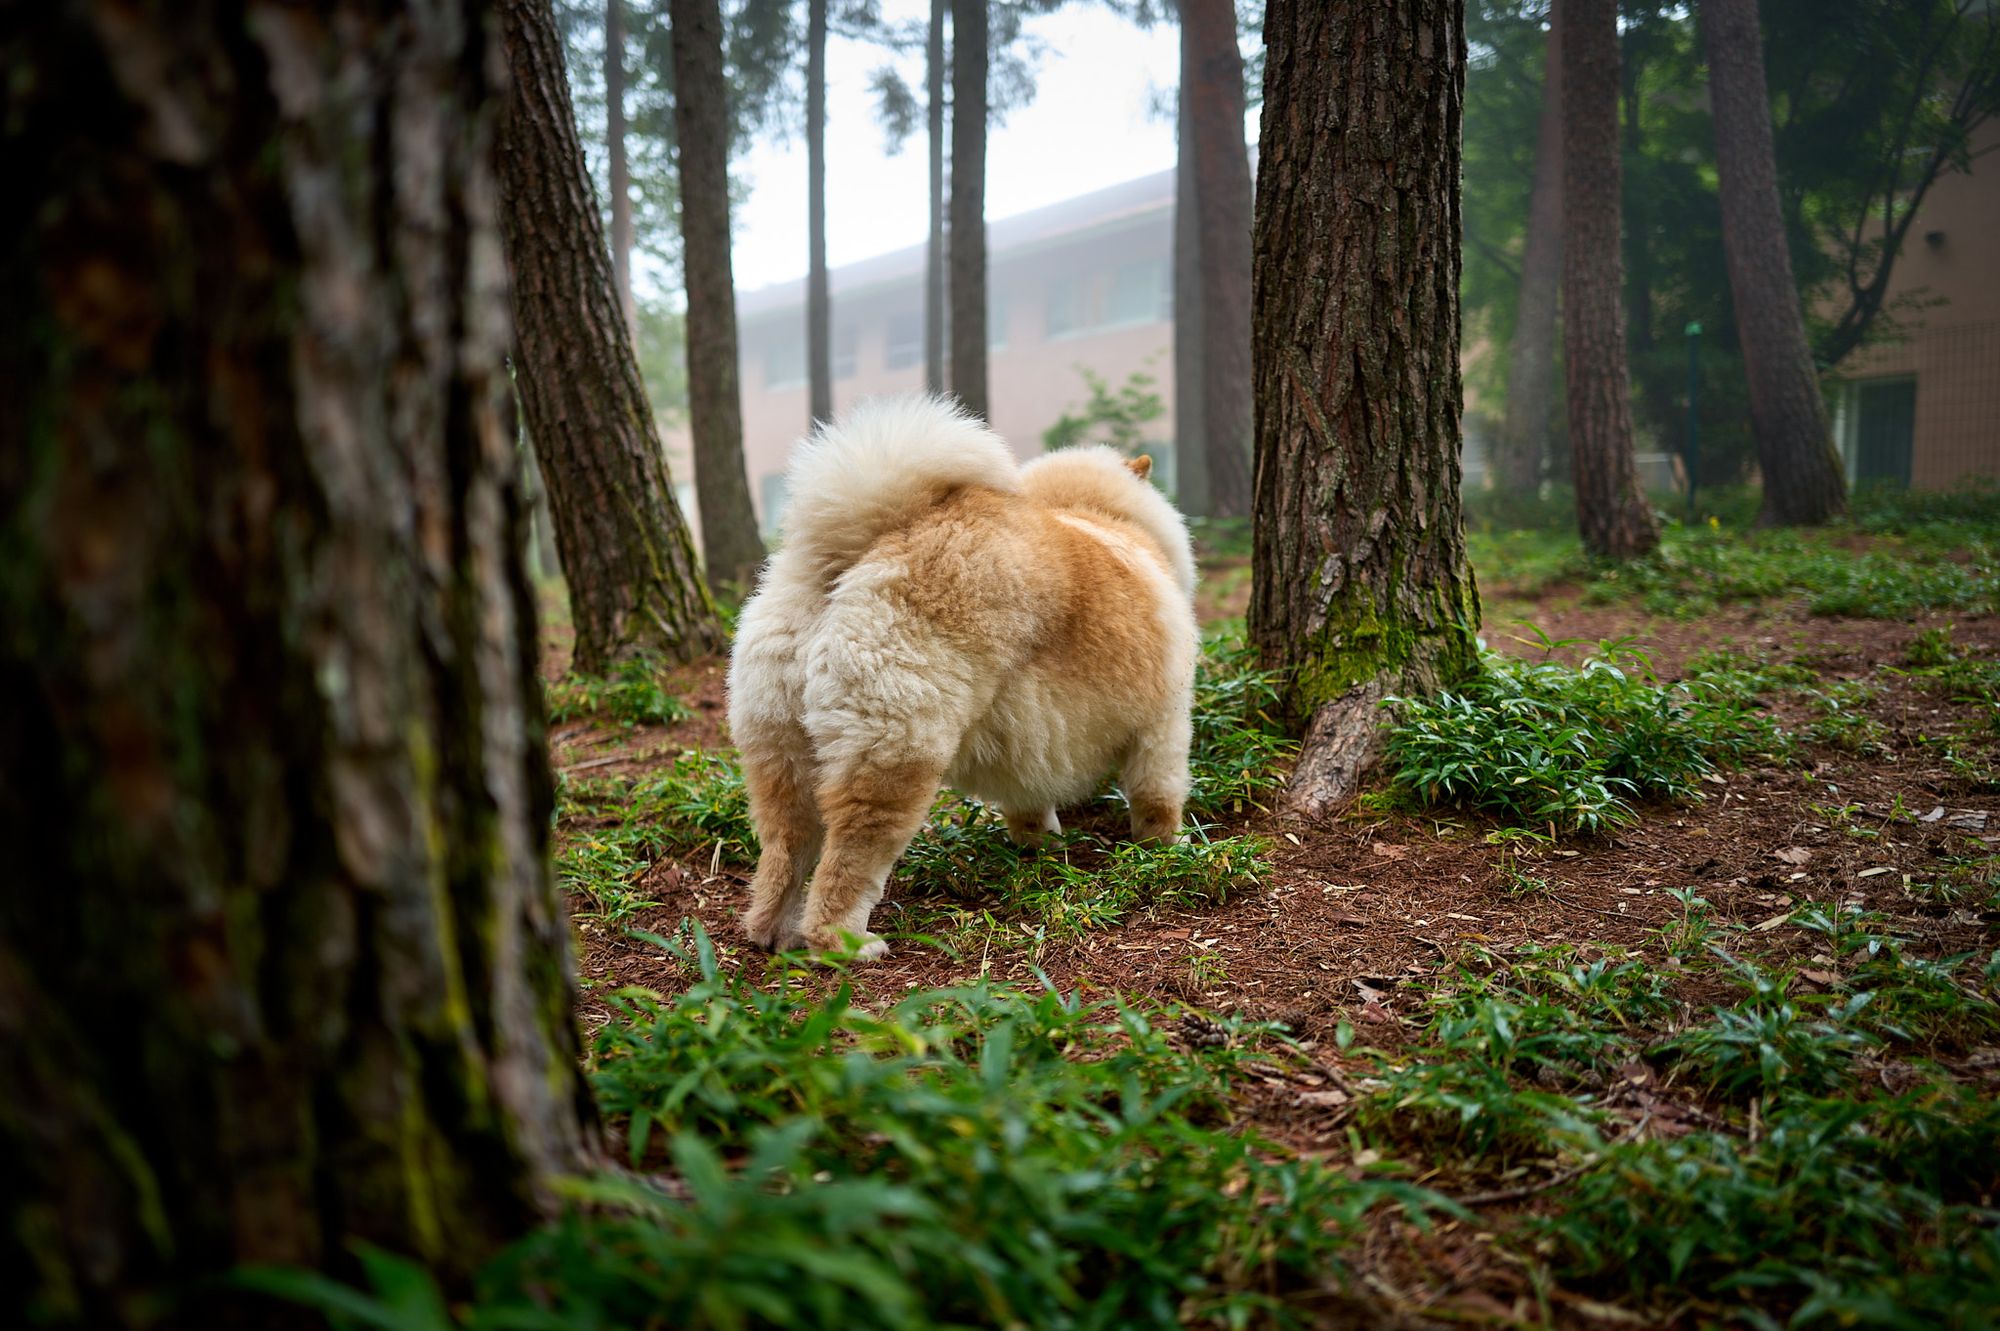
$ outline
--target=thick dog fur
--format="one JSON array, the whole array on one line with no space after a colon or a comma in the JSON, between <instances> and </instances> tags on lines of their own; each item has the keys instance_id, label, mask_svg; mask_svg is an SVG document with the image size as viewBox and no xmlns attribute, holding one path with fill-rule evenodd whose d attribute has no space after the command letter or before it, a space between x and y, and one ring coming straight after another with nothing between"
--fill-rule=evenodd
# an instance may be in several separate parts
<instances>
[{"instance_id":1,"label":"thick dog fur","mask_svg":"<svg viewBox=\"0 0 2000 1331\"><path fill-rule=\"evenodd\" d=\"M1145 479L1151 465L1099 447L1067 449L1018 466L1001 439L942 401L918 396L865 403L814 434L794 454L782 542L741 615L730 670L730 718L762 847L744 928L759 947L837 950L854 943L865 960L888 950L866 927L892 867L945 783L999 807L1014 838L1026 842L1058 829L1055 808L1087 797L1107 771L1119 769L1135 838L1174 841L1187 791L1193 673L1197 650L1191 549L1181 516Z\"/></svg>"}]
</instances>

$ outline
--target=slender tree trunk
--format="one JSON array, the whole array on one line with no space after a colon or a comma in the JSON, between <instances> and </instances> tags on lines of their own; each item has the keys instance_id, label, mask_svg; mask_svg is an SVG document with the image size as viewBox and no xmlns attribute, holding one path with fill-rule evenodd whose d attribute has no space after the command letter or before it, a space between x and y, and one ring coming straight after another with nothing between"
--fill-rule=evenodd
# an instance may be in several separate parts
<instances>
[{"instance_id":1,"label":"slender tree trunk","mask_svg":"<svg viewBox=\"0 0 2000 1331\"><path fill-rule=\"evenodd\" d=\"M931 0L927 49L929 230L926 255L924 319L924 378L927 391L941 395L945 390L946 301L945 294L946 236L945 223L945 18L948 6L947 0Z\"/></svg>"},{"instance_id":2,"label":"slender tree trunk","mask_svg":"<svg viewBox=\"0 0 2000 1331\"><path fill-rule=\"evenodd\" d=\"M1624 321L1620 247L1619 67L1616 0L1563 0L1562 49L1563 115L1564 316L1569 433L1580 529L1586 549L1602 557L1629 558L1651 551L1658 543L1658 524L1637 480Z\"/></svg>"},{"instance_id":3,"label":"slender tree trunk","mask_svg":"<svg viewBox=\"0 0 2000 1331\"><path fill-rule=\"evenodd\" d=\"M553 786L543 741L533 595L519 556L517 458L502 421L508 322L490 155L495 63L476 7L445 0L409 10L331 0L313 7L40 5L9 24L8 190L0 199L0 620L0 829L10 856L0 907L0 1272L17 1325L197 1328L299 1324L219 1279L243 1262L347 1270L355 1238L404 1252L457 1280L543 1213L554 1177L584 1165L589 1145L563 915L547 869Z\"/></svg>"},{"instance_id":4,"label":"slender tree trunk","mask_svg":"<svg viewBox=\"0 0 2000 1331\"><path fill-rule=\"evenodd\" d=\"M625 37L623 0L605 0L605 66L611 243L615 289L630 337L637 337L637 316L631 276L631 261L635 242L630 175L626 144L625 89Z\"/></svg>"},{"instance_id":5,"label":"slender tree trunk","mask_svg":"<svg viewBox=\"0 0 2000 1331\"><path fill-rule=\"evenodd\" d=\"M952 129L950 187L950 382L952 391L969 412L982 419L988 417L988 344L984 202L987 121L988 33L987 0L952 0Z\"/></svg>"},{"instance_id":6,"label":"slender tree trunk","mask_svg":"<svg viewBox=\"0 0 2000 1331\"><path fill-rule=\"evenodd\" d=\"M807 283L806 334L809 386L809 423L832 420L833 412L830 334L830 302L826 247L826 159L825 155L827 0L808 0L807 113L809 270Z\"/></svg>"},{"instance_id":7,"label":"slender tree trunk","mask_svg":"<svg viewBox=\"0 0 2000 1331\"><path fill-rule=\"evenodd\" d=\"M1208 428L1204 403L1203 332L1200 255L1201 223L1195 198L1194 146L1192 142L1190 102L1193 81L1191 52L1184 25L1180 45L1180 87L1177 110L1177 154L1173 249L1174 378L1175 388L1175 470L1178 506L1189 516L1206 517L1212 515L1207 455Z\"/></svg>"},{"instance_id":8,"label":"slender tree trunk","mask_svg":"<svg viewBox=\"0 0 2000 1331\"><path fill-rule=\"evenodd\" d=\"M1822 523L1845 512L1845 473L1834 446L1806 335L1779 205L1760 30L1754 0L1704 0L1696 7L1710 71L1724 244L1763 480L1762 521L1787 525Z\"/></svg>"},{"instance_id":9,"label":"slender tree trunk","mask_svg":"<svg viewBox=\"0 0 2000 1331\"><path fill-rule=\"evenodd\" d=\"M1188 102L1193 145L1194 194L1200 234L1198 265L1201 286L1203 397L1209 508L1218 517L1247 517L1251 508L1251 183L1243 130L1245 103L1243 68L1237 37L1233 0L1181 0L1183 35L1183 76L1194 74Z\"/></svg>"},{"instance_id":10,"label":"slender tree trunk","mask_svg":"<svg viewBox=\"0 0 2000 1331\"><path fill-rule=\"evenodd\" d=\"M622 659L650 656L682 661L716 650L722 642L715 610L696 567L689 532L676 503L625 321L614 296L608 252L576 132L550 0L502 0L497 7L515 95L501 123L498 158L507 263L511 273L520 405L548 487L576 633L574 659L577 670L595 675Z\"/></svg>"},{"instance_id":11,"label":"slender tree trunk","mask_svg":"<svg viewBox=\"0 0 2000 1331\"><path fill-rule=\"evenodd\" d=\"M1510 358L1506 408L1493 466L1499 489L1512 494L1529 494L1539 490L1551 429L1558 297L1562 268L1562 91L1560 49L1561 11L1566 0L1551 0L1549 33L1514 337Z\"/></svg>"},{"instance_id":12,"label":"slender tree trunk","mask_svg":"<svg viewBox=\"0 0 2000 1331\"><path fill-rule=\"evenodd\" d=\"M1284 802L1290 812L1322 815L1350 796L1378 746L1383 696L1431 691L1474 670L1478 598L1464 550L1460 505L1460 136L1466 54L1463 0L1410 0L1392 7L1367 0L1272 0L1266 19L1266 79L1255 208L1256 488L1250 634L1266 666L1283 671L1286 707L1307 736Z\"/></svg>"},{"instance_id":13,"label":"slender tree trunk","mask_svg":"<svg viewBox=\"0 0 2000 1331\"><path fill-rule=\"evenodd\" d=\"M744 456L728 188L729 126L723 56L723 31L718 0L669 0L685 278L689 409L704 558L711 580L748 590L764 555L751 500Z\"/></svg>"},{"instance_id":14,"label":"slender tree trunk","mask_svg":"<svg viewBox=\"0 0 2000 1331\"><path fill-rule=\"evenodd\" d=\"M1630 168L1644 161L1644 94L1641 84L1643 69L1637 54L1644 49L1637 29L1629 29L1620 36L1621 166L1626 293L1628 363L1643 364L1655 347L1652 300L1654 281L1653 254L1643 200L1635 200ZM1644 391L1640 391L1640 406L1644 401Z\"/></svg>"}]
</instances>

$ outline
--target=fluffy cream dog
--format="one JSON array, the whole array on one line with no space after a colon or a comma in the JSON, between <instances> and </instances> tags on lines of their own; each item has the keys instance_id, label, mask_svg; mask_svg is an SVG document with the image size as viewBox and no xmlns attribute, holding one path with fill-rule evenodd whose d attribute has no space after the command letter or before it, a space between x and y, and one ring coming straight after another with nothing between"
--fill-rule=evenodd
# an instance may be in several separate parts
<instances>
[{"instance_id":1,"label":"fluffy cream dog","mask_svg":"<svg viewBox=\"0 0 2000 1331\"><path fill-rule=\"evenodd\" d=\"M729 673L730 716L762 848L744 924L749 939L764 948L856 949L863 960L888 950L866 927L891 869L945 783L999 807L1016 841L1059 830L1055 808L1087 797L1110 769L1119 769L1135 838L1174 841L1186 795L1197 634L1191 598L1195 568L1181 516L1147 480L1151 465L1097 446L1064 450L1018 465L1000 438L936 398L909 397L864 403L804 441L791 462L782 542L741 615Z\"/></svg>"}]
</instances>

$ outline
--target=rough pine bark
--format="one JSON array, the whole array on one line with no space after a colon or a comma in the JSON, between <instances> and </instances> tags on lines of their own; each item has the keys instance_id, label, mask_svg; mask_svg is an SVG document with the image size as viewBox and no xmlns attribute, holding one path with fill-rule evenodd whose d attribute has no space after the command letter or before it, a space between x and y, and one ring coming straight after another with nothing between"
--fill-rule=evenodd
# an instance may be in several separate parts
<instances>
[{"instance_id":1,"label":"rough pine bark","mask_svg":"<svg viewBox=\"0 0 2000 1331\"><path fill-rule=\"evenodd\" d=\"M1622 285L1617 0L1565 0L1561 33L1563 100L1563 316L1569 433L1580 530L1586 549L1599 556L1630 558L1654 549L1659 539L1657 521L1639 485L1635 461Z\"/></svg>"},{"instance_id":2,"label":"rough pine bark","mask_svg":"<svg viewBox=\"0 0 2000 1331\"><path fill-rule=\"evenodd\" d=\"M952 0L952 129L950 183L950 331L950 390L971 414L985 420L989 412L985 210L984 198L988 97L988 0Z\"/></svg>"},{"instance_id":3,"label":"rough pine bark","mask_svg":"<svg viewBox=\"0 0 2000 1331\"><path fill-rule=\"evenodd\" d=\"M670 0L675 121L681 204L690 420L704 560L711 581L749 590L765 554L752 505L744 455L728 189L729 120L723 56L723 29L718 0Z\"/></svg>"},{"instance_id":4,"label":"rough pine bark","mask_svg":"<svg viewBox=\"0 0 2000 1331\"><path fill-rule=\"evenodd\" d=\"M600 216L584 166L550 0L502 0L497 6L513 95L502 118L497 155L507 262L511 273L520 408L547 486L576 634L573 660L578 671L596 675L620 660L651 656L680 662L718 649L722 640L715 609L698 571L687 527L674 496L624 315L618 306Z\"/></svg>"},{"instance_id":5,"label":"rough pine bark","mask_svg":"<svg viewBox=\"0 0 2000 1331\"><path fill-rule=\"evenodd\" d=\"M1285 707L1305 731L1305 745L1283 801L1287 812L1320 816L1349 797L1377 748L1384 695L1428 692L1474 670L1478 600L1465 554L1460 509L1460 135L1466 55L1463 0L1415 0L1392 6L1365 0L1272 0L1266 19L1266 74L1254 235L1256 468L1251 636L1266 666L1283 672Z\"/></svg>"},{"instance_id":6,"label":"rough pine bark","mask_svg":"<svg viewBox=\"0 0 2000 1331\"><path fill-rule=\"evenodd\" d=\"M926 251L923 360L926 391L941 395L945 389L946 278L945 177L945 94L946 54L944 34L948 0L931 0L927 49L927 119L929 232Z\"/></svg>"},{"instance_id":7,"label":"rough pine bark","mask_svg":"<svg viewBox=\"0 0 2000 1331\"><path fill-rule=\"evenodd\" d=\"M616 296L627 324L628 334L636 339L637 330L636 308L631 276L631 263L635 242L625 111L625 45L624 0L606 0L604 24L610 238Z\"/></svg>"},{"instance_id":8,"label":"rough pine bark","mask_svg":"<svg viewBox=\"0 0 2000 1331\"><path fill-rule=\"evenodd\" d=\"M809 423L831 421L833 412L830 330L830 302L826 242L826 159L825 155L827 0L808 0L808 48L806 109L808 164L808 208L809 264L806 309L806 338L809 385Z\"/></svg>"},{"instance_id":9,"label":"rough pine bark","mask_svg":"<svg viewBox=\"0 0 2000 1331\"><path fill-rule=\"evenodd\" d=\"M1202 401L1208 511L1218 517L1247 517L1251 508L1251 184L1243 128L1245 106L1244 79L1233 0L1182 0L1182 74L1188 97L1195 209L1200 236L1196 266L1200 281Z\"/></svg>"},{"instance_id":10,"label":"rough pine bark","mask_svg":"<svg viewBox=\"0 0 2000 1331\"><path fill-rule=\"evenodd\" d=\"M1206 414L1204 402L1203 333L1200 256L1201 228L1195 197L1194 151L1189 100L1192 81L1189 47L1183 30L1177 121L1177 153L1173 245L1173 327L1176 503L1189 516L1210 517Z\"/></svg>"},{"instance_id":11,"label":"rough pine bark","mask_svg":"<svg viewBox=\"0 0 2000 1331\"><path fill-rule=\"evenodd\" d=\"M300 1322L218 1280L243 1262L347 1271L354 1238L410 1254L455 1281L544 1213L553 1179L586 1163L590 1107L579 1071L566 928L548 868L553 786L543 739L533 595L521 561L517 455L502 420L509 319L490 149L500 70L478 5L216 3L195 7L62 1L25 8L8 24L8 188L0 202L0 662L0 834L9 850L0 918L0 1274L19 1325L212 1328Z\"/></svg>"},{"instance_id":12,"label":"rough pine bark","mask_svg":"<svg viewBox=\"0 0 2000 1331\"><path fill-rule=\"evenodd\" d=\"M1845 512L1845 472L1836 449L1806 335L1779 202L1761 36L1755 0L1704 0L1696 7L1708 65L1716 141L1723 240L1763 482L1761 521L1786 525L1820 524Z\"/></svg>"},{"instance_id":13,"label":"rough pine bark","mask_svg":"<svg viewBox=\"0 0 2000 1331\"><path fill-rule=\"evenodd\" d=\"M1500 490L1524 495L1539 490L1552 420L1558 295L1562 271L1562 107L1560 41L1562 0L1551 0L1550 25L1513 343L1510 354L1506 409L1495 452L1494 474Z\"/></svg>"}]
</instances>

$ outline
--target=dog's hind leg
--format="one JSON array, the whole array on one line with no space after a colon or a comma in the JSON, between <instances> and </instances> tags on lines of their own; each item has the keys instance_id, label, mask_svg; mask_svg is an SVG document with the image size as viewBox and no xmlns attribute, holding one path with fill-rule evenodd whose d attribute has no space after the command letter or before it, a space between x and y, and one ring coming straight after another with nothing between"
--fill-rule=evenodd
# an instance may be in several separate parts
<instances>
[{"instance_id":1,"label":"dog's hind leg","mask_svg":"<svg viewBox=\"0 0 2000 1331\"><path fill-rule=\"evenodd\" d=\"M1131 835L1135 841L1151 844L1171 844L1178 840L1183 808L1189 789L1188 759L1191 740L1191 723L1185 712L1161 717L1137 735L1122 764L1120 786L1129 804Z\"/></svg>"},{"instance_id":2,"label":"dog's hind leg","mask_svg":"<svg viewBox=\"0 0 2000 1331\"><path fill-rule=\"evenodd\" d=\"M1059 836L1062 830L1056 812L1052 807L1025 812L1002 810L1009 839L1018 846L1027 847L1038 846L1050 836Z\"/></svg>"},{"instance_id":3,"label":"dog's hind leg","mask_svg":"<svg viewBox=\"0 0 2000 1331\"><path fill-rule=\"evenodd\" d=\"M793 948L802 941L802 921L805 905L805 885L820 857L824 833L808 772L799 761L785 756L745 753L743 769L761 850L751 890L751 902L742 919L745 934L754 945L769 950Z\"/></svg>"},{"instance_id":4,"label":"dog's hind leg","mask_svg":"<svg viewBox=\"0 0 2000 1331\"><path fill-rule=\"evenodd\" d=\"M879 765L863 761L842 772L825 774L819 790L819 809L826 831L825 847L809 889L803 925L805 942L821 951L852 951L857 960L874 960L888 953L888 944L868 931L869 916L882 897L893 864L923 823L938 790L942 767L922 761Z\"/></svg>"}]
</instances>

